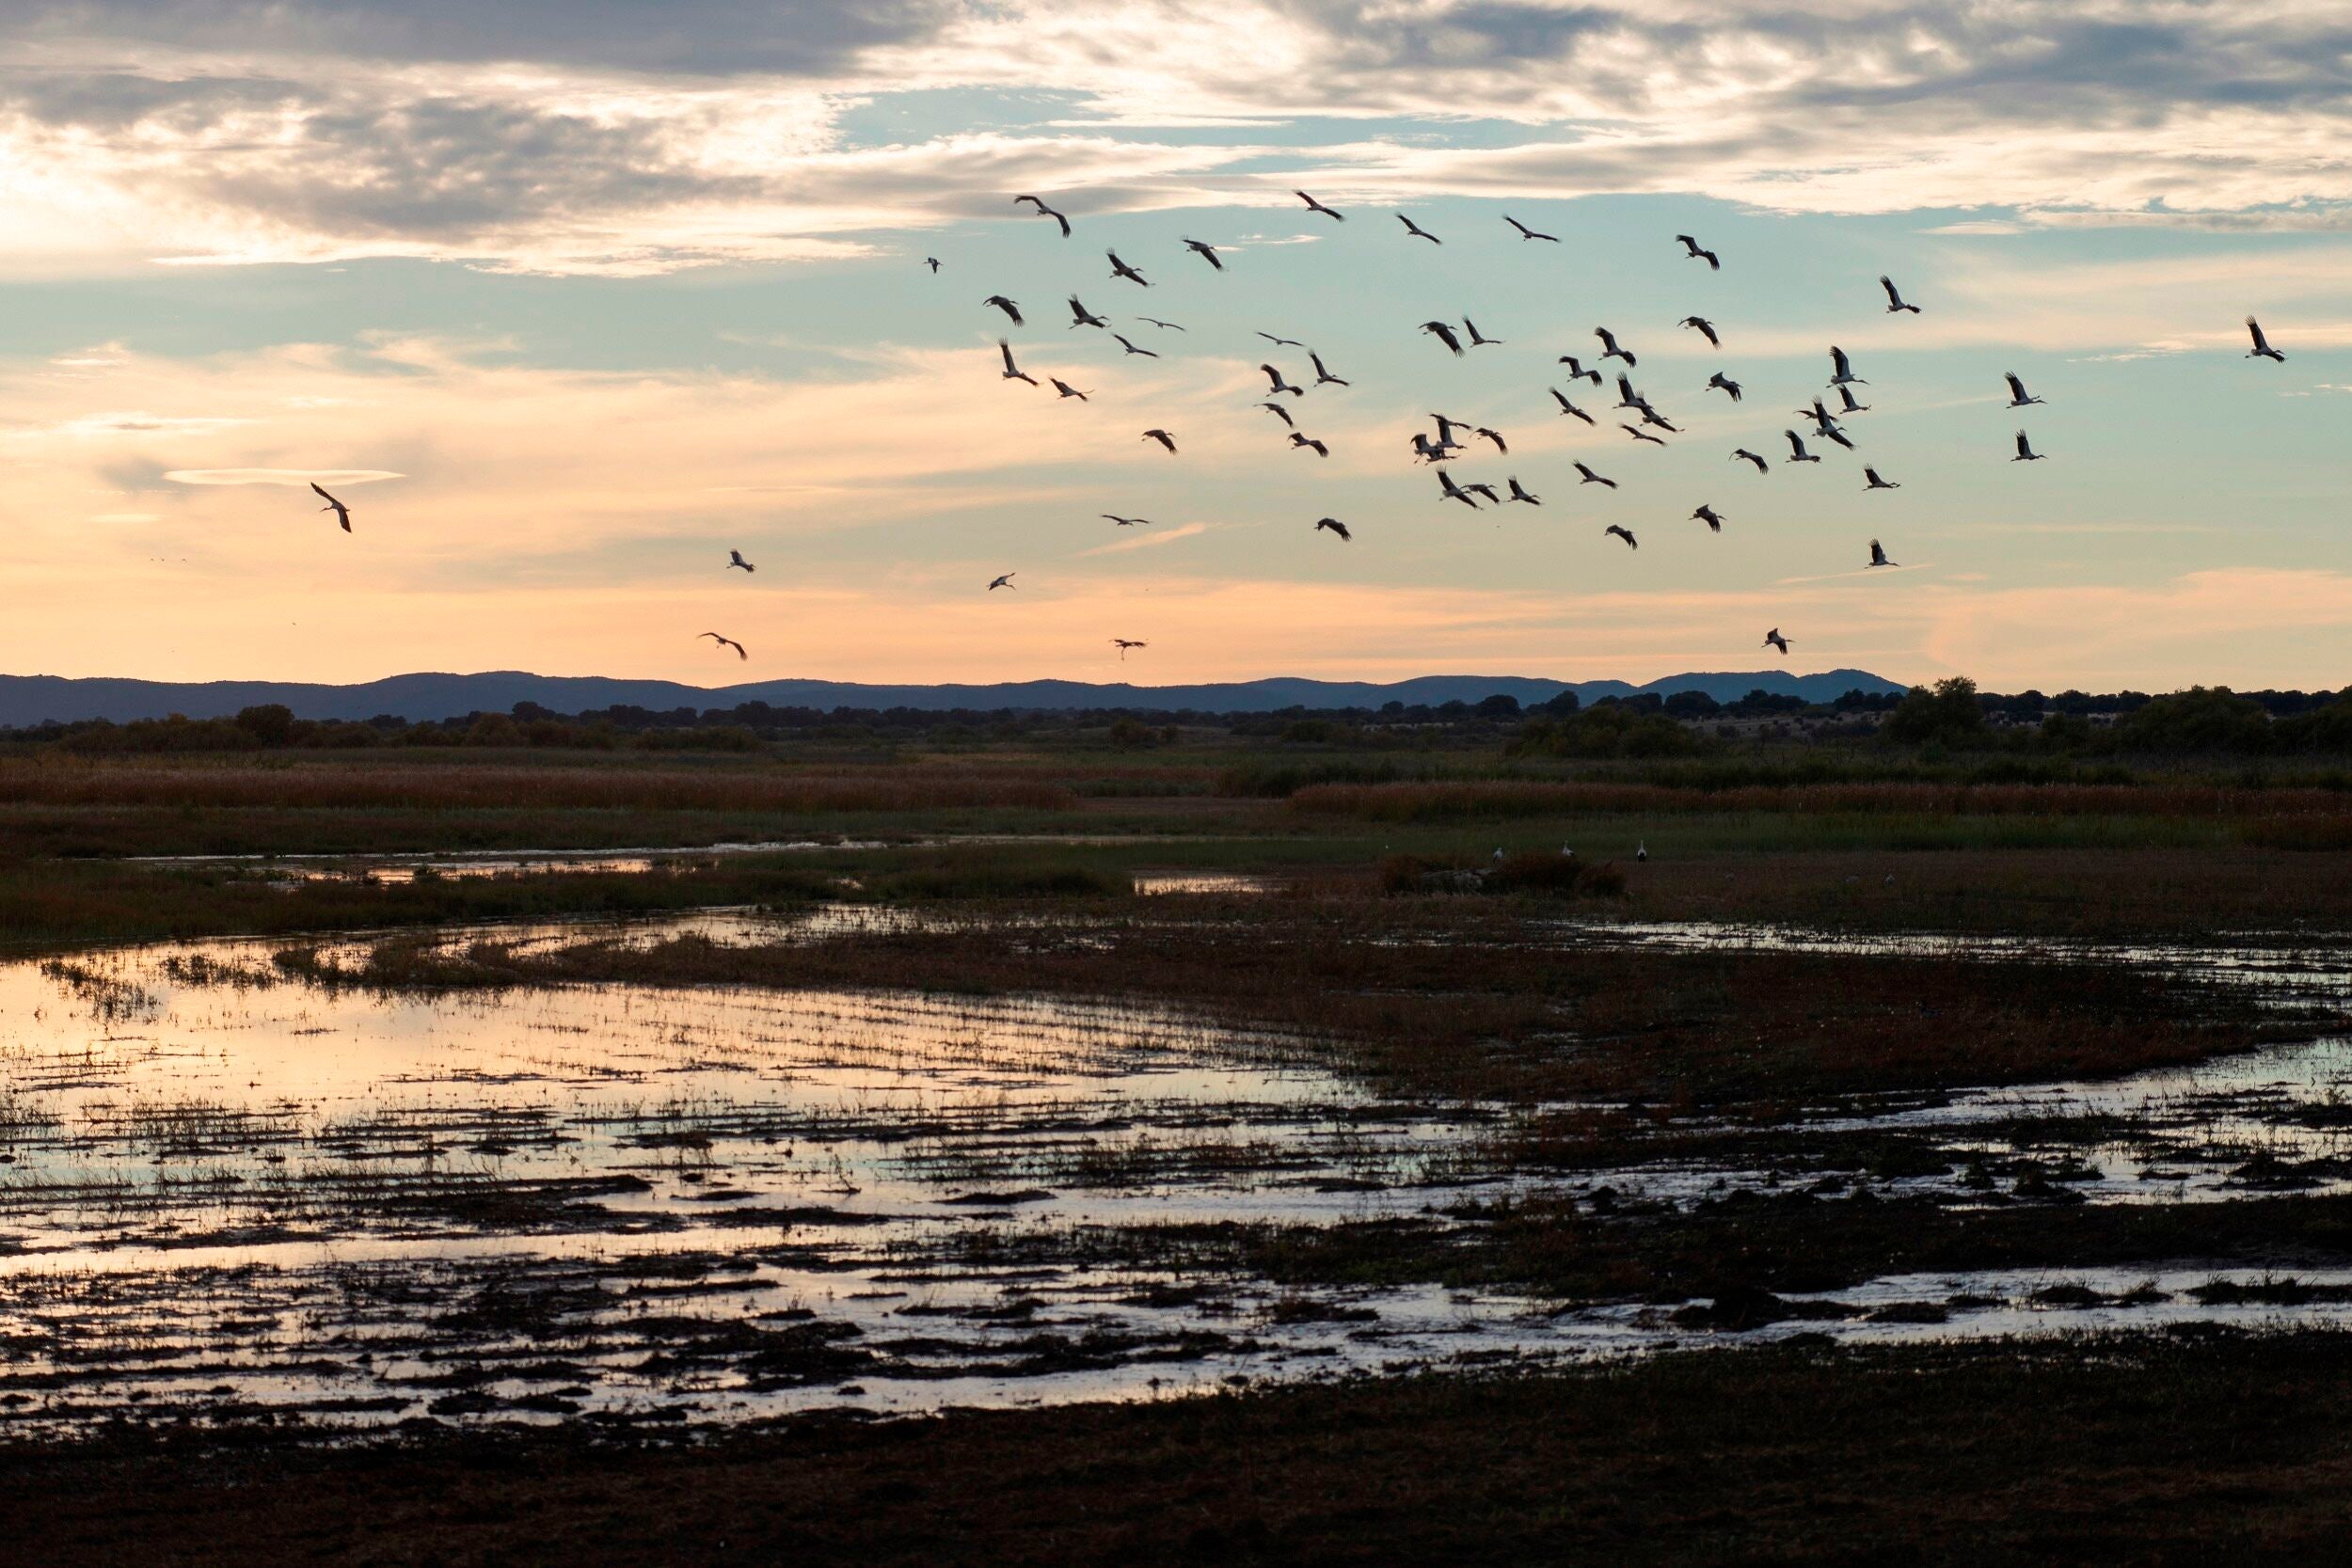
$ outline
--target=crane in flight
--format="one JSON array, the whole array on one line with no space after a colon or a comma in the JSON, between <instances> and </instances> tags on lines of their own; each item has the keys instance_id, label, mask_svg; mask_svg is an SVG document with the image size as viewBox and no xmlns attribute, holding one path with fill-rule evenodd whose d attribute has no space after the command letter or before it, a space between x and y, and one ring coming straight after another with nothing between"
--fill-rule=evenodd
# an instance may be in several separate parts
<instances>
[{"instance_id":1,"label":"crane in flight","mask_svg":"<svg viewBox=\"0 0 2352 1568\"><path fill-rule=\"evenodd\" d=\"M1503 220L1518 231L1522 241L1538 240L1560 244L1556 235L1534 230L1507 214L1502 214Z\"/></svg>"},{"instance_id":2,"label":"crane in flight","mask_svg":"<svg viewBox=\"0 0 2352 1568\"><path fill-rule=\"evenodd\" d=\"M2010 401L2006 406L2012 408L2043 404L2045 400L2029 394L2020 377L2013 372L2005 372L2004 377L2010 393Z\"/></svg>"},{"instance_id":3,"label":"crane in flight","mask_svg":"<svg viewBox=\"0 0 2352 1568\"><path fill-rule=\"evenodd\" d=\"M1714 348L1721 348L1720 337L1713 324L1706 318L1694 315L1683 319L1678 325L1699 331Z\"/></svg>"},{"instance_id":4,"label":"crane in flight","mask_svg":"<svg viewBox=\"0 0 2352 1568\"><path fill-rule=\"evenodd\" d=\"M1891 277L1882 275L1879 280L1888 299L1886 313L1920 313L1920 307L1904 301Z\"/></svg>"},{"instance_id":5,"label":"crane in flight","mask_svg":"<svg viewBox=\"0 0 2352 1568\"><path fill-rule=\"evenodd\" d=\"M1311 449L1320 457L1328 457L1328 445L1322 440L1310 437L1299 432L1293 431L1288 438L1293 448Z\"/></svg>"},{"instance_id":6,"label":"crane in flight","mask_svg":"<svg viewBox=\"0 0 2352 1568\"><path fill-rule=\"evenodd\" d=\"M1462 345L1449 324L1442 321L1433 320L1422 324L1419 329L1435 337L1455 356L1460 356L1463 353Z\"/></svg>"},{"instance_id":7,"label":"crane in flight","mask_svg":"<svg viewBox=\"0 0 2352 1568\"><path fill-rule=\"evenodd\" d=\"M1622 539L1629 548L1638 549L1638 541L1632 532L1622 525L1611 524L1604 531L1604 535L1613 535Z\"/></svg>"},{"instance_id":8,"label":"crane in flight","mask_svg":"<svg viewBox=\"0 0 2352 1568\"><path fill-rule=\"evenodd\" d=\"M1753 464L1759 473L1769 473L1769 466L1767 459L1748 449L1742 448L1735 450L1730 458L1736 461L1745 461Z\"/></svg>"},{"instance_id":9,"label":"crane in flight","mask_svg":"<svg viewBox=\"0 0 2352 1568\"><path fill-rule=\"evenodd\" d=\"M1525 489L1519 481L1514 476L1508 476L1507 483L1510 501L1537 505L1541 504L1541 498Z\"/></svg>"},{"instance_id":10,"label":"crane in flight","mask_svg":"<svg viewBox=\"0 0 2352 1568\"><path fill-rule=\"evenodd\" d=\"M1344 215L1322 203L1303 190L1295 190L1294 193L1304 202L1310 211L1323 214L1337 221L1344 221Z\"/></svg>"},{"instance_id":11,"label":"crane in flight","mask_svg":"<svg viewBox=\"0 0 2352 1568\"><path fill-rule=\"evenodd\" d=\"M1599 483L1613 490L1618 487L1615 482L1597 473L1581 461L1578 461L1572 464L1580 475L1580 483Z\"/></svg>"},{"instance_id":12,"label":"crane in flight","mask_svg":"<svg viewBox=\"0 0 2352 1568\"><path fill-rule=\"evenodd\" d=\"M1081 401L1090 401L1089 394L1078 389L1057 377L1048 377L1057 390L1058 397L1063 399L1075 398Z\"/></svg>"},{"instance_id":13,"label":"crane in flight","mask_svg":"<svg viewBox=\"0 0 2352 1568\"><path fill-rule=\"evenodd\" d=\"M1025 323L1016 303L1003 294L993 294L982 301L984 306L996 308L1002 310L1017 327Z\"/></svg>"},{"instance_id":14,"label":"crane in flight","mask_svg":"<svg viewBox=\"0 0 2352 1568\"><path fill-rule=\"evenodd\" d=\"M1314 524L1314 530L1332 531L1343 543L1352 539L1351 530L1343 522L1332 517L1323 517Z\"/></svg>"},{"instance_id":15,"label":"crane in flight","mask_svg":"<svg viewBox=\"0 0 2352 1568\"><path fill-rule=\"evenodd\" d=\"M1141 286L1149 287L1148 281L1139 271L1119 258L1114 250L1106 250L1106 256L1113 265L1113 277L1124 277Z\"/></svg>"},{"instance_id":16,"label":"crane in flight","mask_svg":"<svg viewBox=\"0 0 2352 1568\"><path fill-rule=\"evenodd\" d=\"M1784 657L1788 655L1789 643L1776 626L1767 633L1762 645L1775 647Z\"/></svg>"},{"instance_id":17,"label":"crane in flight","mask_svg":"<svg viewBox=\"0 0 2352 1568\"><path fill-rule=\"evenodd\" d=\"M1486 345L1500 346L1506 341L1489 339L1482 335L1471 320L1465 315L1464 325L1469 333L1471 346L1482 346Z\"/></svg>"},{"instance_id":18,"label":"crane in flight","mask_svg":"<svg viewBox=\"0 0 2352 1568\"><path fill-rule=\"evenodd\" d=\"M1866 466L1864 472L1866 476L1866 490L1890 490L1902 487L1899 483L1884 481L1874 467Z\"/></svg>"},{"instance_id":19,"label":"crane in flight","mask_svg":"<svg viewBox=\"0 0 2352 1568\"><path fill-rule=\"evenodd\" d=\"M1422 229L1407 215L1398 212L1396 215L1406 230L1409 236L1419 237L1428 241L1434 245L1443 244L1438 237Z\"/></svg>"},{"instance_id":20,"label":"crane in flight","mask_svg":"<svg viewBox=\"0 0 2352 1568\"><path fill-rule=\"evenodd\" d=\"M1604 352L1599 357L1603 360L1614 357L1623 359L1629 369L1638 368L1636 357L1629 352L1621 349L1610 329L1603 327L1595 327L1594 334L1602 344Z\"/></svg>"},{"instance_id":21,"label":"crane in flight","mask_svg":"<svg viewBox=\"0 0 2352 1568\"><path fill-rule=\"evenodd\" d=\"M1286 407L1276 402L1263 402L1259 406L1276 415L1288 426L1295 428L1295 421Z\"/></svg>"},{"instance_id":22,"label":"crane in flight","mask_svg":"<svg viewBox=\"0 0 2352 1568\"><path fill-rule=\"evenodd\" d=\"M1176 453L1177 448L1171 435L1164 429L1154 427L1142 433L1142 439L1158 441L1169 453Z\"/></svg>"},{"instance_id":23,"label":"crane in flight","mask_svg":"<svg viewBox=\"0 0 2352 1568\"><path fill-rule=\"evenodd\" d=\"M1717 389L1725 392L1735 404L1742 399L1742 388L1740 383L1729 378L1720 372L1711 374L1704 389Z\"/></svg>"},{"instance_id":24,"label":"crane in flight","mask_svg":"<svg viewBox=\"0 0 2352 1568\"><path fill-rule=\"evenodd\" d=\"M1559 405L1561 415L1577 417L1589 425L1594 425L1596 421L1592 416L1574 404L1556 388L1551 388L1551 394Z\"/></svg>"},{"instance_id":25,"label":"crane in flight","mask_svg":"<svg viewBox=\"0 0 2352 1568\"><path fill-rule=\"evenodd\" d=\"M2252 346L2246 357L2262 357L2282 363L2286 356L2269 344L2262 327L2253 316L2249 315L2245 318L2245 324L2249 331Z\"/></svg>"},{"instance_id":26,"label":"crane in flight","mask_svg":"<svg viewBox=\"0 0 2352 1568\"><path fill-rule=\"evenodd\" d=\"M1784 434L1791 447L1791 454L1786 461L1796 463L1819 463L1821 459L1806 451L1803 438L1794 430L1785 430Z\"/></svg>"},{"instance_id":27,"label":"crane in flight","mask_svg":"<svg viewBox=\"0 0 2352 1568\"><path fill-rule=\"evenodd\" d=\"M1004 368L1002 378L1009 380L1016 379L1024 381L1034 388L1039 386L1035 378L1020 371L1015 361L1009 341L1000 339L999 343Z\"/></svg>"},{"instance_id":28,"label":"crane in flight","mask_svg":"<svg viewBox=\"0 0 2352 1568\"><path fill-rule=\"evenodd\" d=\"M1148 643L1142 641L1115 638L1109 640L1120 651L1120 657L1122 662L1128 650L1147 647Z\"/></svg>"},{"instance_id":29,"label":"crane in flight","mask_svg":"<svg viewBox=\"0 0 2352 1568\"><path fill-rule=\"evenodd\" d=\"M1066 215L1047 205L1039 198L1033 195L1020 195L1013 198L1015 204L1029 203L1035 208L1037 215L1050 217L1057 221L1063 237L1071 237L1072 227Z\"/></svg>"},{"instance_id":30,"label":"crane in flight","mask_svg":"<svg viewBox=\"0 0 2352 1568\"><path fill-rule=\"evenodd\" d=\"M1679 234L1675 238L1685 246L1686 259L1703 259L1708 262L1711 271L1720 271L1720 260L1715 253L1701 246L1692 235Z\"/></svg>"},{"instance_id":31,"label":"crane in flight","mask_svg":"<svg viewBox=\"0 0 2352 1568\"><path fill-rule=\"evenodd\" d=\"M1568 377L1571 381L1585 380L1597 386L1601 385L1603 378L1599 371L1584 369L1578 356L1571 355L1559 356L1557 362L1568 366Z\"/></svg>"},{"instance_id":32,"label":"crane in flight","mask_svg":"<svg viewBox=\"0 0 2352 1568\"><path fill-rule=\"evenodd\" d=\"M1144 526L1152 526L1150 518L1121 516L1118 515L1104 514L1100 515L1120 527Z\"/></svg>"},{"instance_id":33,"label":"crane in flight","mask_svg":"<svg viewBox=\"0 0 2352 1568\"><path fill-rule=\"evenodd\" d=\"M1329 372L1321 360L1318 354L1311 350L1310 357L1316 372L1315 385L1332 384L1343 387L1351 386L1351 383Z\"/></svg>"},{"instance_id":34,"label":"crane in flight","mask_svg":"<svg viewBox=\"0 0 2352 1568\"><path fill-rule=\"evenodd\" d=\"M2016 451L2010 460L2014 462L2045 460L2044 454L2038 453L2031 449L2027 433L2020 428L2015 434Z\"/></svg>"},{"instance_id":35,"label":"crane in flight","mask_svg":"<svg viewBox=\"0 0 2352 1568\"><path fill-rule=\"evenodd\" d=\"M1830 351L1833 359L1834 372L1830 385L1840 386L1850 383L1867 384L1864 379L1853 375L1848 356L1842 349L1833 344Z\"/></svg>"},{"instance_id":36,"label":"crane in flight","mask_svg":"<svg viewBox=\"0 0 2352 1568\"><path fill-rule=\"evenodd\" d=\"M1692 519L1706 522L1712 532L1721 532L1724 519L1709 504L1701 504L1692 515Z\"/></svg>"},{"instance_id":37,"label":"crane in flight","mask_svg":"<svg viewBox=\"0 0 2352 1568\"><path fill-rule=\"evenodd\" d=\"M1869 543L1870 560L1868 563L1869 568L1900 566L1887 556L1878 539L1874 538Z\"/></svg>"},{"instance_id":38,"label":"crane in flight","mask_svg":"<svg viewBox=\"0 0 2352 1568\"><path fill-rule=\"evenodd\" d=\"M738 654L739 660L747 660L748 655L743 645L739 641L713 631L707 631L698 636L713 640L715 645L733 648Z\"/></svg>"},{"instance_id":39,"label":"crane in flight","mask_svg":"<svg viewBox=\"0 0 2352 1568\"><path fill-rule=\"evenodd\" d=\"M1009 572L996 577L988 583L988 591L993 592L1000 588L1018 589L1011 579L1018 573Z\"/></svg>"},{"instance_id":40,"label":"crane in flight","mask_svg":"<svg viewBox=\"0 0 2352 1568\"><path fill-rule=\"evenodd\" d=\"M1224 265L1215 247L1209 244L1185 237L1183 242L1185 247L1199 254L1217 271L1224 271Z\"/></svg>"},{"instance_id":41,"label":"crane in flight","mask_svg":"<svg viewBox=\"0 0 2352 1568\"><path fill-rule=\"evenodd\" d=\"M727 569L740 568L748 574L755 572L755 566L741 556L739 550L730 549L730 558Z\"/></svg>"},{"instance_id":42,"label":"crane in flight","mask_svg":"<svg viewBox=\"0 0 2352 1568\"><path fill-rule=\"evenodd\" d=\"M352 531L350 508L312 481L310 485L316 495L326 501L326 505L318 510L325 512L332 512L336 515L342 531L348 533Z\"/></svg>"},{"instance_id":43,"label":"crane in flight","mask_svg":"<svg viewBox=\"0 0 2352 1568\"><path fill-rule=\"evenodd\" d=\"M1070 325L1072 328L1081 325L1108 329L1105 319L1089 311L1083 305L1079 297L1073 293L1068 297L1073 319Z\"/></svg>"},{"instance_id":44,"label":"crane in flight","mask_svg":"<svg viewBox=\"0 0 2352 1568\"><path fill-rule=\"evenodd\" d=\"M1287 382L1282 372L1269 363L1263 363L1260 368L1270 379L1270 393L1277 394L1287 392L1295 396L1303 396L1303 389Z\"/></svg>"}]
</instances>

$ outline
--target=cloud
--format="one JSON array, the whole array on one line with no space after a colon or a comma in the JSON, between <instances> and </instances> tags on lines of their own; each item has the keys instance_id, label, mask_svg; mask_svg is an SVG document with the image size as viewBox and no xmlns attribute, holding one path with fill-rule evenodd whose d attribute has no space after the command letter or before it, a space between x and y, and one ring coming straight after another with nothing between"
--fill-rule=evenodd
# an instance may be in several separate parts
<instances>
[{"instance_id":1,"label":"cloud","mask_svg":"<svg viewBox=\"0 0 2352 1568\"><path fill-rule=\"evenodd\" d=\"M176 483L204 486L227 486L259 484L301 487L313 483L336 483L346 485L357 485L407 477L398 472L370 469L299 469L244 467L206 469L178 469L167 471L162 477Z\"/></svg>"},{"instance_id":2,"label":"cloud","mask_svg":"<svg viewBox=\"0 0 2352 1568\"><path fill-rule=\"evenodd\" d=\"M1076 552L1079 559L1158 547L1211 531L1213 525L1202 523L1190 523L1165 530L1154 528L1149 531L1123 537L1107 544Z\"/></svg>"}]
</instances>

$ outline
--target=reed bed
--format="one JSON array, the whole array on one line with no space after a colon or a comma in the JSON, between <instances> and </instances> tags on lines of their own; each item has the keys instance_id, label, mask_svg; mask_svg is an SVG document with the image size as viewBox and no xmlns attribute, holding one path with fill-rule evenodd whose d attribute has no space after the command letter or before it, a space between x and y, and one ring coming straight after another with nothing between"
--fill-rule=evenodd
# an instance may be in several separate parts
<instances>
[{"instance_id":1,"label":"reed bed","mask_svg":"<svg viewBox=\"0 0 2352 1568\"><path fill-rule=\"evenodd\" d=\"M1312 784L1290 796L1292 809L1303 815L1395 823L1586 815L1847 815L1927 817L1964 816L2046 817L2119 816L2292 820L2298 826L2324 820L2352 843L2352 795L2322 788L2253 788L2181 784L1963 784L1881 783L1692 788L1645 784L1464 780L1438 782Z\"/></svg>"}]
</instances>

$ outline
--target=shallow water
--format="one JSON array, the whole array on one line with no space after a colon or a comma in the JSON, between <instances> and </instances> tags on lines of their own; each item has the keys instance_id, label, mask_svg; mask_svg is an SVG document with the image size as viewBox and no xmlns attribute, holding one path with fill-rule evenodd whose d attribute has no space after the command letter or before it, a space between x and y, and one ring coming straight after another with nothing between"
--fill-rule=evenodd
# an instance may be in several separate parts
<instances>
[{"instance_id":1,"label":"shallow water","mask_svg":"<svg viewBox=\"0 0 2352 1568\"><path fill-rule=\"evenodd\" d=\"M1278 1288L1260 1278L1131 1261L1109 1241L1120 1228L1171 1222L1315 1224L1448 1211L1504 1192L1614 1193L1683 1205L1781 1181L1773 1171L1645 1164L1567 1179L1506 1175L1489 1146L1500 1111L1391 1102L1313 1068L1307 1041L1207 1024L1174 1009L1043 998L587 986L425 997L317 986L281 972L267 942L216 941L0 965L0 1431L69 1431L126 1414L365 1425L426 1415L453 1420L730 1421L826 1404L897 1411L1138 1395L1238 1378L1329 1376L1416 1367L1628 1354L1718 1337L1660 1306L1559 1310L1506 1293ZM1840 1107L1817 1127L1926 1129L1965 1149L2021 1150L2013 1122L2108 1115L2149 1131L2079 1145L2065 1181L2090 1202L2233 1196L2244 1148L2333 1159L2352 1095L2352 1048L2332 1040L2114 1083L1961 1093L1934 1105ZM2197 1298L2217 1272L2185 1262L2133 1297L2133 1278L2064 1271L1883 1279L1827 1298L1796 1297L1754 1337L1923 1338L2175 1321L2340 1321L2341 1300ZM529 948L582 941L773 942L902 928L942 916L848 904L785 916L723 911L648 923L495 927L497 940ZM2216 949L2142 950L2135 961L2209 968L2282 990L2344 983L2323 960ZM1882 1193L1953 1188L1957 1176L1867 1183ZM1630 940L1722 940L1680 927ZM370 938L327 944L358 958Z\"/></svg>"}]
</instances>

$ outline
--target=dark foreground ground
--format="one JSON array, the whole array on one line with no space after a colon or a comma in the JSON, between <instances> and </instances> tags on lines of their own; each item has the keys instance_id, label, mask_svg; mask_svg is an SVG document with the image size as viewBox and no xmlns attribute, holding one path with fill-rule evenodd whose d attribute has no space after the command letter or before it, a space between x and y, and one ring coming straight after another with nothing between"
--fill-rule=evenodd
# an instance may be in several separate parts
<instances>
[{"instance_id":1,"label":"dark foreground ground","mask_svg":"<svg viewBox=\"0 0 2352 1568\"><path fill-rule=\"evenodd\" d=\"M141 1438L14 1455L0 1469L6 1561L71 1564L836 1562L865 1565L1044 1562L1357 1563L1546 1561L1608 1563L2225 1563L2342 1561L2352 1527L2352 1335L2197 1332L2044 1345L1872 1353L1797 1348L1688 1354L1602 1374L1436 1379L877 1424L818 1418L690 1447L631 1446L586 1437L411 1437L389 1449L315 1450L281 1436L252 1436L207 1452Z\"/></svg>"}]
</instances>

